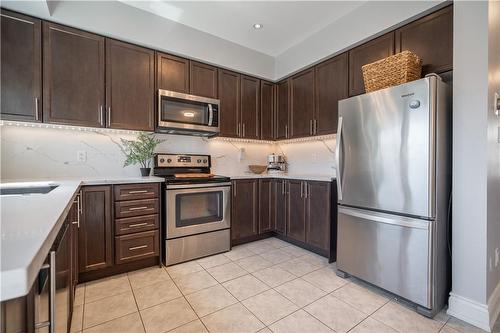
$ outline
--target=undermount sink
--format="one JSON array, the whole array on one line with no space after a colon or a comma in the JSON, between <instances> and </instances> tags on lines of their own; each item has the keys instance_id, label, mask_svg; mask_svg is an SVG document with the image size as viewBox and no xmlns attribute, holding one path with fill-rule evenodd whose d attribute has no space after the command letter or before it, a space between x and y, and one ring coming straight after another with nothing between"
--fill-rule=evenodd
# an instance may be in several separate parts
<instances>
[{"instance_id":1,"label":"undermount sink","mask_svg":"<svg viewBox=\"0 0 500 333\"><path fill-rule=\"evenodd\" d=\"M59 186L58 184L45 184L43 185L36 185L14 186L10 186L8 185L0 187L0 195L21 195L42 194L46 194L50 192Z\"/></svg>"}]
</instances>

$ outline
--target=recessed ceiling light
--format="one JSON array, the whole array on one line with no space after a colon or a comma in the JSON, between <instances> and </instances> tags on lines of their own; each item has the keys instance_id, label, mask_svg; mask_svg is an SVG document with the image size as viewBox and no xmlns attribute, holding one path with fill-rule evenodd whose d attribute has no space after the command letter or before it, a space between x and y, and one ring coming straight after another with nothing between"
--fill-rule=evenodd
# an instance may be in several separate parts
<instances>
[{"instance_id":1,"label":"recessed ceiling light","mask_svg":"<svg viewBox=\"0 0 500 333\"><path fill-rule=\"evenodd\" d=\"M257 23L253 25L254 30L255 29L259 29L263 28L263 25L258 23Z\"/></svg>"}]
</instances>

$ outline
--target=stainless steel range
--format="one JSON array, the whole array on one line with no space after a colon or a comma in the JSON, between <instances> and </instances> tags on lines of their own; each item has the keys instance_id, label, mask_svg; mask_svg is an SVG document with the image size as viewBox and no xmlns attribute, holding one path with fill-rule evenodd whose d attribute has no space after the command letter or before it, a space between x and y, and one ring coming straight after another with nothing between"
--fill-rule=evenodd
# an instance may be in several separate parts
<instances>
[{"instance_id":1,"label":"stainless steel range","mask_svg":"<svg viewBox=\"0 0 500 333\"><path fill-rule=\"evenodd\" d=\"M165 249L164 262L166 266L230 250L230 199L231 185L229 177L218 176L210 174L211 160L210 155L166 154L156 154L155 159L154 175L165 177L164 211L165 221L163 235L165 242Z\"/></svg>"}]
</instances>

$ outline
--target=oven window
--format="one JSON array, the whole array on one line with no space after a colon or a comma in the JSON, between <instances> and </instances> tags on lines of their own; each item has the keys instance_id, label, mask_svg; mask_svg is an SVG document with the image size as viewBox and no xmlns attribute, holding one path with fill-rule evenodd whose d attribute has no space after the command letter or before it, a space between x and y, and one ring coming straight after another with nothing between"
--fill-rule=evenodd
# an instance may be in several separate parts
<instances>
[{"instance_id":1,"label":"oven window","mask_svg":"<svg viewBox=\"0 0 500 333\"><path fill-rule=\"evenodd\" d=\"M198 125L208 125L209 117L209 112L207 104L191 101L182 100L170 97L162 97L161 102L161 121L193 124Z\"/></svg>"},{"instance_id":2,"label":"oven window","mask_svg":"<svg viewBox=\"0 0 500 333\"><path fill-rule=\"evenodd\" d=\"M208 223L217 222L223 220L223 191L215 191L217 192L194 193L176 194L176 227L183 227Z\"/></svg>"}]
</instances>

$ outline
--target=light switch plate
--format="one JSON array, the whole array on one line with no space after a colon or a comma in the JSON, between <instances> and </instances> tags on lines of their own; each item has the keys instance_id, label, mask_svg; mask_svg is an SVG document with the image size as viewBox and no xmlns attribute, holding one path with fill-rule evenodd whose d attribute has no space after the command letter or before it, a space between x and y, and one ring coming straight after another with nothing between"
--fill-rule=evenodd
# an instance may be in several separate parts
<instances>
[{"instance_id":1,"label":"light switch plate","mask_svg":"<svg viewBox=\"0 0 500 333\"><path fill-rule=\"evenodd\" d=\"M81 149L81 151L77 151L77 161L80 162L86 162L87 158L87 155L86 151L82 151Z\"/></svg>"}]
</instances>

